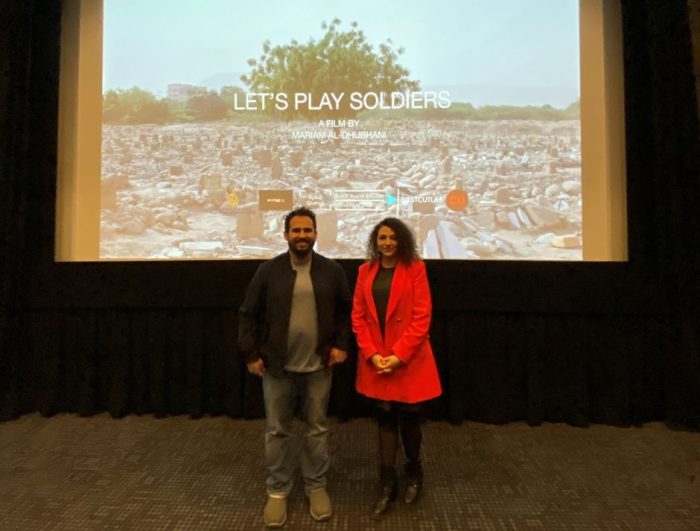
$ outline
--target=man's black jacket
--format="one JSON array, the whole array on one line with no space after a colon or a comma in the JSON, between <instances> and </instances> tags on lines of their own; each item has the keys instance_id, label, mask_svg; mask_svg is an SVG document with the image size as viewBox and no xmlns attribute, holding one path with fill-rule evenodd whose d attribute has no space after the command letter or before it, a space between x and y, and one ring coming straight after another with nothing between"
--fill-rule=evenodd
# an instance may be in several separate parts
<instances>
[{"instance_id":1,"label":"man's black jacket","mask_svg":"<svg viewBox=\"0 0 700 531\"><path fill-rule=\"evenodd\" d=\"M259 266L248 288L243 304L239 309L238 342L246 363L263 358L266 369L274 376L282 376L286 364L288 332L293 291L297 273L291 266L289 253L285 252L267 261ZM312 258L310 272L316 303L318 338L317 352L326 365L331 348L336 347L347 351L350 345L350 321L351 295L345 274L339 264L314 252Z\"/></svg>"}]
</instances>

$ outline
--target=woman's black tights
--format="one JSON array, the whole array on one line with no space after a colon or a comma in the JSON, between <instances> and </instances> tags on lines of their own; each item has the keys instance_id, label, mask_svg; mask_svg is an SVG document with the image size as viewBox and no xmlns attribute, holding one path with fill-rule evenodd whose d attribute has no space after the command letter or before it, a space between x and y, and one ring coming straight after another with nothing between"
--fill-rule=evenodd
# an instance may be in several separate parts
<instances>
[{"instance_id":1,"label":"woman's black tights","mask_svg":"<svg viewBox=\"0 0 700 531\"><path fill-rule=\"evenodd\" d=\"M407 461L419 461L422 436L418 409L416 405L379 402L377 409L377 418L379 430L380 465L394 467L399 440L399 432Z\"/></svg>"}]
</instances>

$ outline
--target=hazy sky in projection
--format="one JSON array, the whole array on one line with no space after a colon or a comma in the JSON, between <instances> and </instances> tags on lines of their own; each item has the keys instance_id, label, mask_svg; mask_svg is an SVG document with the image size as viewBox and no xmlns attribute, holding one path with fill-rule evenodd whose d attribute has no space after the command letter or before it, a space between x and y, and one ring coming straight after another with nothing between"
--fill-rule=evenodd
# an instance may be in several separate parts
<instances>
[{"instance_id":1,"label":"hazy sky in projection","mask_svg":"<svg viewBox=\"0 0 700 531\"><path fill-rule=\"evenodd\" d=\"M562 107L579 97L578 0L440 0L432 2L409 0L394 1L376 0L271 0L242 2L227 0L104 0L104 89L141 87L163 97L169 83L188 83L217 89L222 85L243 85L237 77L249 71L247 59L260 56L262 42L269 39L273 44L285 44L294 39L302 43L322 37L321 23L338 17L342 22L341 30L349 30L351 21L357 21L371 44L376 45L390 38L394 48L402 47L406 50L399 60L421 84L423 89L452 88L454 101L470 101L475 104L550 104Z\"/></svg>"}]
</instances>

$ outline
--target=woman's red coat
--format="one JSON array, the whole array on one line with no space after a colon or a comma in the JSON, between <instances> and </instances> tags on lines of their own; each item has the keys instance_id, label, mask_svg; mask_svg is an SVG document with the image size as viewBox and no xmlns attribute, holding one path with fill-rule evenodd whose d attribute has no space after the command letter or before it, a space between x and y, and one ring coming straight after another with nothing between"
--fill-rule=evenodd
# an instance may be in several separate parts
<instances>
[{"instance_id":1,"label":"woman's red coat","mask_svg":"<svg viewBox=\"0 0 700 531\"><path fill-rule=\"evenodd\" d=\"M386 314L384 340L382 337L372 291L373 282L379 269L379 263L365 263L360 266L353 299L352 322L358 345L358 363L356 381L356 390L366 396L380 400L416 403L440 396L441 386L429 338L429 332L432 309L431 298L424 261L416 260L409 264L397 263L392 281ZM375 352L385 356L395 354L404 364L389 374L378 374L370 359Z\"/></svg>"}]
</instances>

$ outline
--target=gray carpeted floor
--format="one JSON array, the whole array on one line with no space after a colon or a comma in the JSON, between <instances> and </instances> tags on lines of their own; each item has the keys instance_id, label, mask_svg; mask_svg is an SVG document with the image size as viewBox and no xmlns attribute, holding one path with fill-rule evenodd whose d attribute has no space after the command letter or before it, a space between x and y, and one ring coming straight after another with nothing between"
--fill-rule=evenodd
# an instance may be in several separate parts
<instances>
[{"instance_id":1,"label":"gray carpeted floor","mask_svg":"<svg viewBox=\"0 0 700 531\"><path fill-rule=\"evenodd\" d=\"M424 456L427 490L417 506L396 505L379 521L373 521L369 512L375 488L375 427L370 419L359 419L333 424L333 463L328 482L336 513L330 521L318 524L311 519L299 484L291 497L286 529L349 530L549 529L654 530L700 530L700 434L670 430L656 422L636 429L595 425L585 429L550 424L535 428L520 422L501 426L470 423L455 426L439 422L424 423ZM227 417L194 419L182 417L158 419L148 416L113 419L104 414L86 419L67 414L45 419L35 414L0 424L0 530L64 529L69 530L98 529L177 530L263 529L264 483L262 421L233 420Z\"/></svg>"}]
</instances>

